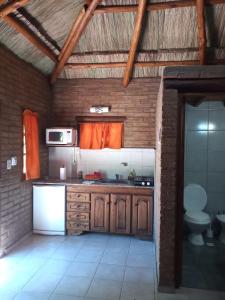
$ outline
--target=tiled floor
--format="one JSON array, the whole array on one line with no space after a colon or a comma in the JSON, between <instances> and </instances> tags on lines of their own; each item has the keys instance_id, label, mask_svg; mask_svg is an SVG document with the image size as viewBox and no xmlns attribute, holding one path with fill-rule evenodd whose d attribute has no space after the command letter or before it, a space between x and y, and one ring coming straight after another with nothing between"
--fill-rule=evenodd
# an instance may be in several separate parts
<instances>
[{"instance_id":1,"label":"tiled floor","mask_svg":"<svg viewBox=\"0 0 225 300\"><path fill-rule=\"evenodd\" d=\"M101 234L90 233L77 237L62 237L32 236L6 257L0 259L0 300L14 299L19 300L44 300L48 299L55 300L146 300L207 300L211 299L216 300L225 300L225 294L219 293L206 293L196 290L180 289L177 294L160 294L156 292L154 244L152 242L139 240L132 237L120 236L113 236Z\"/></svg>"},{"instance_id":2,"label":"tiled floor","mask_svg":"<svg viewBox=\"0 0 225 300\"><path fill-rule=\"evenodd\" d=\"M200 247L191 245L186 239L183 244L183 274L182 285L186 287L206 289L225 291L225 245L217 240L213 240L214 247L206 245Z\"/></svg>"}]
</instances>

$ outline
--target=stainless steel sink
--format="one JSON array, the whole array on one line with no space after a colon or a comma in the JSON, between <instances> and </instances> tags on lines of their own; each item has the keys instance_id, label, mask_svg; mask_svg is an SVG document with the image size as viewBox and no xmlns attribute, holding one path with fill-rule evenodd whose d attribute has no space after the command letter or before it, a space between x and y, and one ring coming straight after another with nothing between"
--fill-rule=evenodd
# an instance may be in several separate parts
<instances>
[{"instance_id":1,"label":"stainless steel sink","mask_svg":"<svg viewBox=\"0 0 225 300\"><path fill-rule=\"evenodd\" d=\"M117 180L115 179L101 179L103 180L96 181L96 183L105 184L129 184L130 182L128 180L122 179Z\"/></svg>"},{"instance_id":2,"label":"stainless steel sink","mask_svg":"<svg viewBox=\"0 0 225 300\"><path fill-rule=\"evenodd\" d=\"M95 180L91 181L85 180L81 183L85 184L92 184L109 185L132 185L132 182L124 179L102 179L100 180Z\"/></svg>"}]
</instances>

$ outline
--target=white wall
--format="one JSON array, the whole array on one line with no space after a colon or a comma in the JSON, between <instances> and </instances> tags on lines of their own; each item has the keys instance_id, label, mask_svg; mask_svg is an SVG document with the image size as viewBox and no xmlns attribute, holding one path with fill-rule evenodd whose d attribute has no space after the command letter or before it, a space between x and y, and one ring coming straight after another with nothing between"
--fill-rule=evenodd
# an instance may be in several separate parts
<instances>
[{"instance_id":1,"label":"white wall","mask_svg":"<svg viewBox=\"0 0 225 300\"><path fill-rule=\"evenodd\" d=\"M219 211L225 211L225 107L223 102L215 102L212 101L208 102L204 102L197 107L194 107L190 105L186 105L185 136L185 185L189 183L197 183L203 186L207 192L208 200L207 206L205 210L211 214L215 214Z\"/></svg>"},{"instance_id":2,"label":"white wall","mask_svg":"<svg viewBox=\"0 0 225 300\"><path fill-rule=\"evenodd\" d=\"M66 165L68 177L75 177L77 172L82 170L84 175L96 171L101 171L108 178L115 178L115 174L120 174L121 178L127 179L129 172L135 169L136 175L145 176L154 176L155 160L155 150L153 149L125 148L117 150L108 149L94 150L80 150L79 148L61 147L49 147L49 168L50 176L57 177L59 176L59 166ZM127 163L126 167L121 163Z\"/></svg>"}]
</instances>

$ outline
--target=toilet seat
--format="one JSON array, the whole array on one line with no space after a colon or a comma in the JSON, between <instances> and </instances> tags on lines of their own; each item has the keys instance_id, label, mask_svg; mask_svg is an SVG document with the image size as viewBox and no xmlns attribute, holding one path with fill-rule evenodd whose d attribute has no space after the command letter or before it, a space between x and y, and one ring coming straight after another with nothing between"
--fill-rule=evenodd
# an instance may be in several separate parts
<instances>
[{"instance_id":1,"label":"toilet seat","mask_svg":"<svg viewBox=\"0 0 225 300\"><path fill-rule=\"evenodd\" d=\"M207 213L201 212L197 211L199 212L193 211L187 211L185 214L185 220L190 222L192 223L205 224L210 223L211 220L210 219L209 215Z\"/></svg>"},{"instance_id":2,"label":"toilet seat","mask_svg":"<svg viewBox=\"0 0 225 300\"><path fill-rule=\"evenodd\" d=\"M203 187L197 184L188 184L184 189L184 207L186 211L188 211L201 212L205 207L207 203L207 195Z\"/></svg>"}]
</instances>

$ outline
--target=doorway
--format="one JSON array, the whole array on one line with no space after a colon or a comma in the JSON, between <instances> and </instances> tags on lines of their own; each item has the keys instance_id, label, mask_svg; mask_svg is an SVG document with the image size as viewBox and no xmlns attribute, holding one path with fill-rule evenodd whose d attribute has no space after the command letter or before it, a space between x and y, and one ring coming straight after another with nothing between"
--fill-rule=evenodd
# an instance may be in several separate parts
<instances>
[{"instance_id":1,"label":"doorway","mask_svg":"<svg viewBox=\"0 0 225 300\"><path fill-rule=\"evenodd\" d=\"M181 107L181 137L183 137L179 158L183 160L183 173L181 176L183 181L180 188L183 195L182 208L180 206L180 212L183 224L182 229L182 249L181 286L192 288L207 289L225 291L224 280L225 282L225 245L221 240L221 232L222 228L221 223L218 219L218 214L223 216L225 209L225 165L224 161L225 147L225 106L223 100L224 96L217 97L210 95L182 95ZM196 221L189 219L188 210L196 208L190 208L187 191L200 186L206 195L204 207L197 211L200 216L209 219L204 226ZM201 226L203 241L202 245L195 245L200 241L193 240L193 237ZM197 198L196 203L200 201Z\"/></svg>"}]
</instances>

